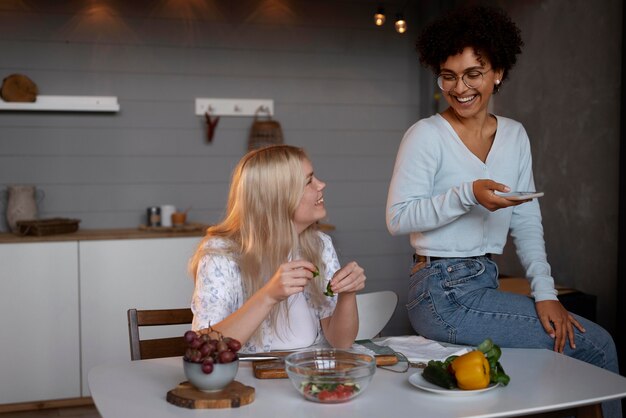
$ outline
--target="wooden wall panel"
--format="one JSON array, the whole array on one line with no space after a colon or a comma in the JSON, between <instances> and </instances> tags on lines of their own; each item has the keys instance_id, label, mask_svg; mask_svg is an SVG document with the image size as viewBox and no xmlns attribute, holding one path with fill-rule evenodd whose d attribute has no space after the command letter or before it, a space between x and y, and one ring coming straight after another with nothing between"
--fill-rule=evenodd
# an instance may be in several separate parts
<instances>
[{"instance_id":1,"label":"wooden wall panel","mask_svg":"<svg viewBox=\"0 0 626 418\"><path fill-rule=\"evenodd\" d=\"M170 203L182 209L191 207L189 220L214 224L222 217L232 168L245 152L252 118L221 118L213 143L207 143L203 117L195 115L195 97L245 98L273 98L276 120L281 123L286 143L304 147L310 155L317 175L327 183L326 202L338 249L373 271L368 289L392 289L402 294L406 281L408 237L389 237L384 219L387 188L399 143L405 130L419 118L421 72L414 48L414 32L400 37L390 25L379 29L372 24L373 4L368 0L215 1L193 0L175 10L172 2L110 0L99 5L75 0L50 1L36 0L25 2L5 2L0 7L0 78L15 72L24 73L37 83L43 95L117 96L122 110L117 113L28 112L0 112L0 194L10 184L34 184L46 194L40 206L40 217L79 217L82 229L133 227L145 222L145 207ZM405 1L390 2L388 8L402 7ZM4 216L0 216L0 230L6 230ZM0 213L4 213L4 200L0 198Z\"/></svg>"}]
</instances>

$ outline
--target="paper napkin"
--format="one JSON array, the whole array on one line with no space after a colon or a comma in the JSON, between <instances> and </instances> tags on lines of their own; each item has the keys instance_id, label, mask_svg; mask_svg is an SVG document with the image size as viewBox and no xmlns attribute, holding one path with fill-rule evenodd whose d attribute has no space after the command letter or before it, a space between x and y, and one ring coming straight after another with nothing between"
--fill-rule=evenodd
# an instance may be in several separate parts
<instances>
[{"instance_id":1,"label":"paper napkin","mask_svg":"<svg viewBox=\"0 0 626 418\"><path fill-rule=\"evenodd\" d=\"M456 346L444 346L438 342L424 338L425 337L414 335L408 336L403 336L385 337L375 340L376 344L389 347L395 351L404 354L410 362L426 362L430 360L443 360L452 355L462 355L472 350L472 347Z\"/></svg>"}]
</instances>

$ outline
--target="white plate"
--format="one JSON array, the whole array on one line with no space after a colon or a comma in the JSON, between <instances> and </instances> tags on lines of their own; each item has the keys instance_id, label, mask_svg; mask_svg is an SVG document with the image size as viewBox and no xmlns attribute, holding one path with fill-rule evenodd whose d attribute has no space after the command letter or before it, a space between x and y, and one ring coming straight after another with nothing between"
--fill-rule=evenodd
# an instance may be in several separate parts
<instances>
[{"instance_id":1,"label":"white plate","mask_svg":"<svg viewBox=\"0 0 626 418\"><path fill-rule=\"evenodd\" d=\"M450 389L446 389L431 383L425 380L422 375L421 371L412 374L409 378L409 382L413 385L421 389L426 391L443 395L452 396L464 396L473 395L489 391L499 386L499 383L489 385L489 386L483 389L472 390Z\"/></svg>"},{"instance_id":2,"label":"white plate","mask_svg":"<svg viewBox=\"0 0 626 418\"><path fill-rule=\"evenodd\" d=\"M494 193L498 196L505 198L509 200L516 200L514 201L523 200L527 200L544 196L544 192L510 192L506 193L495 191Z\"/></svg>"}]
</instances>

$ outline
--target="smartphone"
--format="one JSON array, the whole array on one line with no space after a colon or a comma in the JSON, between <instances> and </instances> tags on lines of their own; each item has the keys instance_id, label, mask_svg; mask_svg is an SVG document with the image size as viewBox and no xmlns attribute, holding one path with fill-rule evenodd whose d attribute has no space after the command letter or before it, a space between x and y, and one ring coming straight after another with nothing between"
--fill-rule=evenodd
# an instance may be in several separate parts
<instances>
[{"instance_id":1,"label":"smartphone","mask_svg":"<svg viewBox=\"0 0 626 418\"><path fill-rule=\"evenodd\" d=\"M501 197L511 200L527 200L537 198L544 196L544 192L534 192L520 191L504 193L503 192L495 191L495 194Z\"/></svg>"}]
</instances>

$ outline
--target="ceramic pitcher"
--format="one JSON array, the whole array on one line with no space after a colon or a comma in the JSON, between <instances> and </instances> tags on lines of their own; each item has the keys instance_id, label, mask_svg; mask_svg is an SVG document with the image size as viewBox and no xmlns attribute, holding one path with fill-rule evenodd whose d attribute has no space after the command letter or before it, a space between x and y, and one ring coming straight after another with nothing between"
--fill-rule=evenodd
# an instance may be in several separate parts
<instances>
[{"instance_id":1,"label":"ceramic pitcher","mask_svg":"<svg viewBox=\"0 0 626 418\"><path fill-rule=\"evenodd\" d=\"M7 188L7 200L6 211L7 223L9 227L13 232L17 232L18 228L16 222L19 220L30 220L37 219L38 214L37 205L36 189L35 186L27 185L14 185Z\"/></svg>"}]
</instances>

